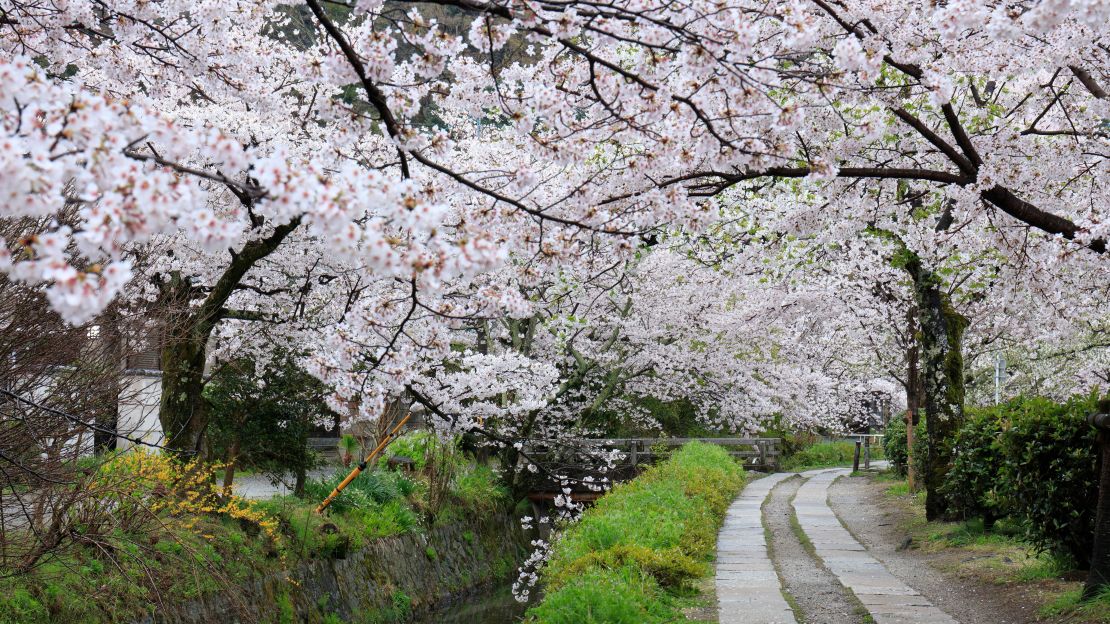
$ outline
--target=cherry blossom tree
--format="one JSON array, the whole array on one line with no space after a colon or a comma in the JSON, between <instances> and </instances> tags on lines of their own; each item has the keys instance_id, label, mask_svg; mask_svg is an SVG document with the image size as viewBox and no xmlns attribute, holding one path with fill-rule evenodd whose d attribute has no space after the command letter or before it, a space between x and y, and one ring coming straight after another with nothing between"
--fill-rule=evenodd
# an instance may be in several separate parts
<instances>
[{"instance_id":1,"label":"cherry blossom tree","mask_svg":"<svg viewBox=\"0 0 1110 624\"><path fill-rule=\"evenodd\" d=\"M335 388L337 405L357 396L362 415L378 414L385 401L456 358L451 345L467 324L514 318L510 341L551 334L534 329L525 288L600 256L623 268L637 252L677 228L694 236L722 216L721 205L773 205L772 232L838 244L863 236L882 237L911 279L921 341L925 409L942 429L960 418L962 375L955 373L965 321L946 291L945 258L998 259L1000 279L1070 284L1068 275L1105 276L1106 206L1107 31L1110 8L1103 2L974 3L777 1L672 3L499 0L442 0L406 3L128 2L18 0L0 9L0 102L4 131L0 163L6 218L48 218L76 205L80 219L0 245L0 270L44 288L51 304L71 322L83 323L117 297L158 302L174 310L164 351L163 424L175 449L203 448L203 366L216 355L266 339L303 342L314 353L305 366ZM721 398L748 378L810 379L775 357L734 358L723 348L707 361L729 372L706 376L690 340L703 340L740 316L715 312L681 328L659 306L622 318L619 296L597 312L630 340L622 355L590 371L621 372L598 393L671 391L663 386L698 377ZM511 391L554 383L551 370L484 355L461 362L469 376L456 375L440 402L503 395L511 389L482 377L522 370ZM714 289L728 266L682 284L666 278L640 287L645 296L682 298L681 288ZM639 343L683 352L641 376ZM779 400L752 391L753 403L729 403L730 409L759 411ZM520 413L533 411L543 392L521 395ZM132 259L139 248L159 254L141 268ZM659 335L677 328L688 331L682 341Z\"/></svg>"}]
</instances>

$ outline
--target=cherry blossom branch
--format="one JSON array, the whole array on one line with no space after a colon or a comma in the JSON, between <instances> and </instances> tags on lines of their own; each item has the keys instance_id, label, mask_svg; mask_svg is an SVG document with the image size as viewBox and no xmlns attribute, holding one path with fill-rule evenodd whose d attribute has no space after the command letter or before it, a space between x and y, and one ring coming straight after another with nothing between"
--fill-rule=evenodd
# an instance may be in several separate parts
<instances>
[{"instance_id":1,"label":"cherry blossom branch","mask_svg":"<svg viewBox=\"0 0 1110 624\"><path fill-rule=\"evenodd\" d=\"M228 178L220 172L210 172L166 159L156 153L144 153L133 148L137 145L145 141L145 136L132 142L123 152L127 157L138 161L151 162L183 174L220 183L252 199L260 199L266 197L266 190L253 184L237 182Z\"/></svg>"},{"instance_id":2,"label":"cherry blossom branch","mask_svg":"<svg viewBox=\"0 0 1110 624\"><path fill-rule=\"evenodd\" d=\"M495 200L509 205L541 220L574 227L595 232L623 236L638 236L642 232L610 229L552 215L540 210L528 206L522 202L472 181L464 175L439 164L417 152L412 152L413 158L424 165L447 176L465 186L486 195Z\"/></svg>"},{"instance_id":3,"label":"cherry blossom branch","mask_svg":"<svg viewBox=\"0 0 1110 624\"><path fill-rule=\"evenodd\" d=\"M307 4L315 17L323 27L333 41L337 44L352 68L359 77L360 83L367 95L368 100L376 109L384 124L390 137L397 143L396 148L400 161L401 172L404 178L411 177L406 152L400 144L403 138L400 127L389 106L383 93L370 79L367 74L363 62L346 37L339 28L326 13L317 0L305 0Z\"/></svg>"}]
</instances>

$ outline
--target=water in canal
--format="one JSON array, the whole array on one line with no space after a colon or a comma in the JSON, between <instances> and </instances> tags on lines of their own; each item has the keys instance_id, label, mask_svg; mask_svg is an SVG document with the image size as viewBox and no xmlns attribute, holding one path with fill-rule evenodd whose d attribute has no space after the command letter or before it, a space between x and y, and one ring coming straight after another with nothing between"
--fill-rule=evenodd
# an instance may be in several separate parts
<instances>
[{"instance_id":1,"label":"water in canal","mask_svg":"<svg viewBox=\"0 0 1110 624\"><path fill-rule=\"evenodd\" d=\"M489 593L476 595L462 600L459 604L431 613L422 620L418 620L418 624L514 624L521 622L528 605L518 603L513 597L509 587L504 587Z\"/></svg>"}]
</instances>

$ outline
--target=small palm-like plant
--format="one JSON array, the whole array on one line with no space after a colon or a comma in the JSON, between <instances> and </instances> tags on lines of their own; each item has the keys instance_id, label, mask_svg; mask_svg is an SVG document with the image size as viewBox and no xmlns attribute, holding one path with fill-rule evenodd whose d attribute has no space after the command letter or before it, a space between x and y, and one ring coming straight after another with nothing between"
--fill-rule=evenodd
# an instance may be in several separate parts
<instances>
[{"instance_id":1,"label":"small palm-like plant","mask_svg":"<svg viewBox=\"0 0 1110 624\"><path fill-rule=\"evenodd\" d=\"M356 452L360 449L361 445L358 439L354 436L350 434L343 434L338 442L338 447L341 453L341 461L345 467L349 467L353 461Z\"/></svg>"}]
</instances>

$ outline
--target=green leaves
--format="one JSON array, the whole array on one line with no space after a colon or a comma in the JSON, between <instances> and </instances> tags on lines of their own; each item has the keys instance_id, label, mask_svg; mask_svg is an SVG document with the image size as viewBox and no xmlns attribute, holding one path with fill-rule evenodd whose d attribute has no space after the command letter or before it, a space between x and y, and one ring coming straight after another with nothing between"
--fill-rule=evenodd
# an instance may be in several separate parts
<instances>
[{"instance_id":1,"label":"green leaves","mask_svg":"<svg viewBox=\"0 0 1110 624\"><path fill-rule=\"evenodd\" d=\"M956 458L945 487L956 504L954 511L966 517L979 516L989 520L1009 516L1024 526L1024 538L1040 549L1073 557L1084 568L1090 557L1098 492L1098 452L1096 431L1085 422L1087 415L1097 410L1097 394L1073 397L1063 404L1039 397L1020 397L995 407L969 411L969 418L956 437Z\"/></svg>"}]
</instances>

